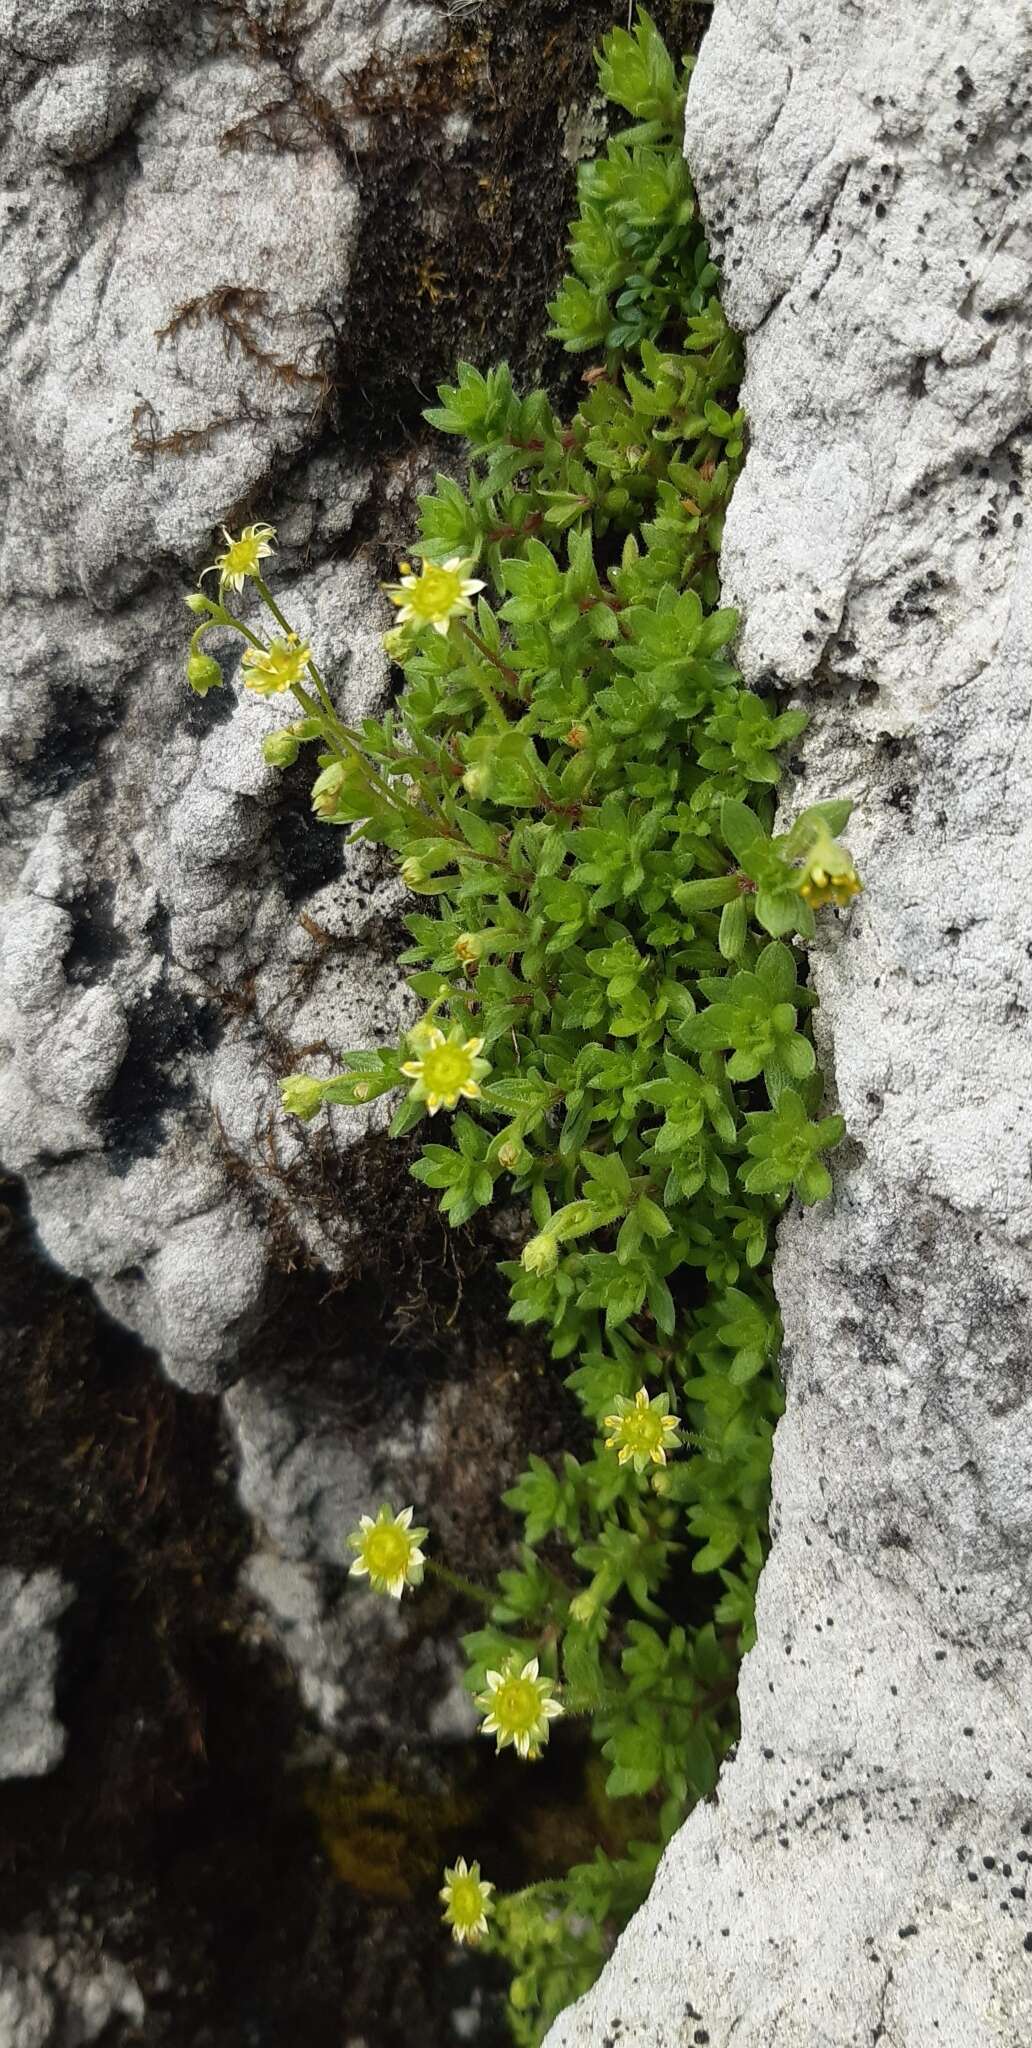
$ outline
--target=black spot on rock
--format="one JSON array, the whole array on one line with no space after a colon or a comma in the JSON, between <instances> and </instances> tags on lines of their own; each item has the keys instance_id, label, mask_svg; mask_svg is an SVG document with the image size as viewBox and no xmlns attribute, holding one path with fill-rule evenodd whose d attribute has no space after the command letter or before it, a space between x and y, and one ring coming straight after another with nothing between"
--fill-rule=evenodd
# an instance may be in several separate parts
<instances>
[{"instance_id":1,"label":"black spot on rock","mask_svg":"<svg viewBox=\"0 0 1032 2048\"><path fill-rule=\"evenodd\" d=\"M53 685L49 691L50 719L45 737L23 770L24 785L28 794L38 797L54 798L94 769L99 746L118 724L120 702L116 695L101 701L82 685Z\"/></svg>"},{"instance_id":2,"label":"black spot on rock","mask_svg":"<svg viewBox=\"0 0 1032 2048\"><path fill-rule=\"evenodd\" d=\"M111 881L98 881L77 900L72 911L72 935L64 956L64 971L69 982L82 987L89 987L106 977L114 962L125 954L127 946L116 925L113 911L115 888Z\"/></svg>"},{"instance_id":3,"label":"black spot on rock","mask_svg":"<svg viewBox=\"0 0 1032 2048\"><path fill-rule=\"evenodd\" d=\"M216 1010L185 993L174 991L163 981L129 1015L129 1043L123 1062L100 1107L105 1135L105 1151L116 1173L125 1174L139 1157L153 1157L165 1139L165 1117L173 1110L185 1109L194 1097L187 1064L190 1054L215 1049L222 1027Z\"/></svg>"}]
</instances>

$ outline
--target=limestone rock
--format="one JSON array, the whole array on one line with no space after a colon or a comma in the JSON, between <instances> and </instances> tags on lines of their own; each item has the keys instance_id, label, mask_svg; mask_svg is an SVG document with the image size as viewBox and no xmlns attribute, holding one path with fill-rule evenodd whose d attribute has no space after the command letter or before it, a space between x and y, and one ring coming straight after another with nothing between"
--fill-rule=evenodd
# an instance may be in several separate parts
<instances>
[{"instance_id":1,"label":"limestone rock","mask_svg":"<svg viewBox=\"0 0 1032 2048\"><path fill-rule=\"evenodd\" d=\"M66 1734L55 1714L55 1682L59 1655L55 1626L73 1596L56 1572L44 1570L27 1573L7 1569L0 1571L0 1779L41 1776L54 1768L64 1754Z\"/></svg>"},{"instance_id":2,"label":"limestone rock","mask_svg":"<svg viewBox=\"0 0 1032 2048\"><path fill-rule=\"evenodd\" d=\"M399 1422L385 1439L364 1428L345 1397L335 1404L325 1385L316 1403L284 1382L239 1380L225 1398L225 1412L240 1455L239 1496L256 1523L257 1545L245 1568L245 1582L297 1673L303 1702L339 1743L373 1730L407 1742L470 1736L477 1722L472 1703L462 1684L454 1634L430 1631L419 1603L382 1598L348 1577L353 1556L345 1540L363 1513L375 1513L383 1499L396 1507L438 1498L435 1476L447 1454L452 1418L465 1398L462 1388L446 1387L429 1399L419 1420ZM386 1687L383 1673L392 1667L402 1676Z\"/></svg>"},{"instance_id":3,"label":"limestone rock","mask_svg":"<svg viewBox=\"0 0 1032 2048\"><path fill-rule=\"evenodd\" d=\"M86 2048L102 2036L111 2023L123 2019L135 2029L144 2021L146 2008L137 1983L119 1962L104 1954L71 1925L55 1934L24 1933L0 1947L0 2036L5 2048Z\"/></svg>"},{"instance_id":4,"label":"limestone rock","mask_svg":"<svg viewBox=\"0 0 1032 2048\"><path fill-rule=\"evenodd\" d=\"M12 754L25 750L10 783L19 832L8 857L9 895L0 954L0 1041L10 1054L0 1079L0 1150L9 1165L28 1176L43 1242L62 1265L95 1281L104 1303L161 1350L168 1369L194 1386L211 1385L232 1353L261 1297L266 1267L264 1230L226 1177L230 1156L285 1196L284 1165L306 1141L279 1113L277 1079L311 1047L314 1066L348 1043L377 1042L396 1031L401 998L375 937L400 894L366 850L345 857L341 834L310 819L302 767L287 783L261 759L261 738L284 714L242 690L228 669L226 691L192 706L183 684L180 617L175 602L158 596L107 622L106 645L126 677L125 692L75 773L49 770L53 741L38 709L17 719L32 692L36 648L11 664ZM385 670L370 618L377 600L369 572L359 563L311 572L289 597L299 624L316 635L330 672L345 675L341 702L358 717L380 702ZM339 1128L357 1137L377 1119L344 1111ZM298 1226L326 1254L326 1234L304 1216ZM97 732L97 702L90 696L83 720Z\"/></svg>"},{"instance_id":5,"label":"limestone rock","mask_svg":"<svg viewBox=\"0 0 1032 2048\"><path fill-rule=\"evenodd\" d=\"M868 888L847 917L824 924L811 952L822 1054L851 1135L837 1158L833 1203L785 1222L775 1274L786 1325L787 1414L775 1441L773 1553L760 1585L759 1640L742 1673L742 1741L717 1790L671 1844L654 1888L593 1993L554 2027L550 2047L853 2048L858 2042L1024 2048L1032 1999L1029 1604L1032 1593L1032 1389L1028 1368L1032 1259L1030 980L1026 879L1032 859L1032 634L1024 462L1028 438L1032 14L1003 0L916 10L895 0L718 0L689 97L687 150L725 277L727 312L747 333L750 451L726 527L725 593L744 613L739 657L751 683L792 688L812 712L785 805L850 793L859 805L848 835Z\"/></svg>"},{"instance_id":6,"label":"limestone rock","mask_svg":"<svg viewBox=\"0 0 1032 2048\"><path fill-rule=\"evenodd\" d=\"M359 226L352 160L311 114L318 92L345 106L349 79L370 62L434 44L444 27L437 11L356 0L291 8L289 46L264 5L169 11L146 0L109 0L88 10L64 0L0 6L0 114L5 114L0 419L8 459L0 489L0 586L7 603L0 697L0 796L6 811L0 866L0 1158L27 1178L44 1246L161 1352L168 1371L196 1389L220 1385L259 1309L268 1269L263 1193L314 1255L332 1260L349 1222L327 1226L287 1185L305 1141L279 1114L276 1081L309 1048L315 1066L345 1045L393 1036L405 1002L379 933L401 897L368 850L345 854L341 834L311 820L304 766L284 777L264 765L260 738L284 713L240 691L235 651L224 647L228 687L199 703L185 688L186 593L210 551L213 523L272 512L270 474L283 474L281 590L300 628L311 631L347 715L364 716L384 699L383 600L363 557L328 563L371 488L368 462L318 454L292 478L288 464L320 437L334 336L347 317L349 268ZM332 1118L341 1152L379 1120L348 1113ZM273 108L289 127L275 147L261 124Z\"/></svg>"}]
</instances>

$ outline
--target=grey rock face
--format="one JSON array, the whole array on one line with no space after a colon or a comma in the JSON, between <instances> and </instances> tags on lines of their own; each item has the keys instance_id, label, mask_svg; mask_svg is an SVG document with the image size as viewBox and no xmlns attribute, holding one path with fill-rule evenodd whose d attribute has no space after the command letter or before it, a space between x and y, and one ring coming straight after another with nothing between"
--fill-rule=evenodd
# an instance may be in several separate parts
<instances>
[{"instance_id":1,"label":"grey rock face","mask_svg":"<svg viewBox=\"0 0 1032 2048\"><path fill-rule=\"evenodd\" d=\"M57 1936L26 1933L0 1948L0 2039L6 2048L82 2048L99 2039L113 2020L123 2019L137 2028L145 2018L145 2004L135 1980L118 1962L94 1949L80 1935L63 1928Z\"/></svg>"},{"instance_id":2,"label":"grey rock face","mask_svg":"<svg viewBox=\"0 0 1032 2048\"><path fill-rule=\"evenodd\" d=\"M688 1821L596 1990L552 2030L551 2048L709 2043L718 2048L854 2048L858 2042L1024 2048L1032 1999L1029 1603L1032 1592L1032 1227L1028 919L1032 625L1023 463L1028 436L1032 11L1013 4L851 7L846 0L720 0L691 89L687 148L725 275L728 313L747 333L751 451L730 513L724 553L727 596L744 612L740 654L749 681L792 686L813 713L787 804L848 792L859 800L850 836L868 891L841 923L824 923L811 955L824 1062L849 1125L830 1206L786 1221L775 1274L786 1325L787 1414L775 1441L774 1548L760 1588L759 1641L742 1674L742 1741L712 1804Z\"/></svg>"},{"instance_id":3,"label":"grey rock face","mask_svg":"<svg viewBox=\"0 0 1032 2048\"><path fill-rule=\"evenodd\" d=\"M0 433L10 454L0 490L0 582L7 604L0 698L0 792L7 814L0 864L0 1158L27 1178L43 1242L60 1264L94 1282L106 1306L160 1349L168 1371L196 1389L219 1385L259 1306L267 1268L265 1238L246 1185L271 1186L312 1252L333 1262L333 1234L290 1198L285 1176L304 1139L281 1130L275 1080L294 1063L395 1032L401 998L376 939L397 898L369 854L344 855L338 835L309 818L303 770L286 783L261 760L261 735L290 712L243 696L232 673L226 695L191 701L182 672L188 620L180 602L211 546L212 522L241 506L267 513L268 478L317 437L335 328L346 314L348 273L358 227L355 184L311 116L314 95L343 87L372 54L424 48L442 34L434 10L351 0L292 9L289 53L266 6L167 11L146 0L109 0L98 8L35 0L0 10L0 104L7 197L0 283ZM303 479L280 492L282 541L312 565L288 593L298 627L310 629L349 714L360 717L383 700L382 599L361 559L318 567L320 556L346 533L369 488L369 469L314 455ZM282 149L252 132L272 107L292 128ZM334 1117L339 1147L365 1134L375 1117Z\"/></svg>"},{"instance_id":4,"label":"grey rock face","mask_svg":"<svg viewBox=\"0 0 1032 2048\"><path fill-rule=\"evenodd\" d=\"M65 1750L66 1733L55 1716L54 1692L58 1653L55 1625L73 1597L56 1572L46 1570L29 1573L0 1570L0 1779L42 1776L59 1762Z\"/></svg>"},{"instance_id":5,"label":"grey rock face","mask_svg":"<svg viewBox=\"0 0 1032 2048\"><path fill-rule=\"evenodd\" d=\"M418 1423L403 1422L382 1442L344 1407L338 1415L324 1396L315 1404L284 1384L259 1384L240 1380L225 1397L225 1412L240 1454L239 1497L255 1522L257 1545L245 1568L244 1581L298 1675L302 1699L328 1733L345 1746L357 1732L405 1730L406 1739L468 1737L477 1725L472 1702L462 1686L454 1634L428 1632L420 1604L407 1599L396 1605L348 1578L354 1553L346 1545L347 1532L385 1499L395 1508L435 1498L455 1419L464 1399L462 1388L446 1387L429 1398ZM383 1671L393 1665L413 1681L405 1701L383 1687Z\"/></svg>"}]
</instances>

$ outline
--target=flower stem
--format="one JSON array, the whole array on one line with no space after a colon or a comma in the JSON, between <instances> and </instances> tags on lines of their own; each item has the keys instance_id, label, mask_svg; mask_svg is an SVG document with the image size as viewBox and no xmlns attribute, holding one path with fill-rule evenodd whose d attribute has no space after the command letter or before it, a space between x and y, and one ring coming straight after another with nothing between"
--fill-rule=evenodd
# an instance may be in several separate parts
<instances>
[{"instance_id":1,"label":"flower stem","mask_svg":"<svg viewBox=\"0 0 1032 2048\"><path fill-rule=\"evenodd\" d=\"M525 702L525 694L518 672L506 664L492 651L483 638L463 621L458 620L460 630L482 656L506 681L512 693ZM507 727L509 722L486 682L480 681L479 686L502 723Z\"/></svg>"},{"instance_id":2,"label":"flower stem","mask_svg":"<svg viewBox=\"0 0 1032 2048\"><path fill-rule=\"evenodd\" d=\"M473 1600L490 1611L495 1605L495 1596L483 1587L463 1576L456 1573L431 1556L427 1556L425 1560L427 1570L453 1591Z\"/></svg>"}]
</instances>

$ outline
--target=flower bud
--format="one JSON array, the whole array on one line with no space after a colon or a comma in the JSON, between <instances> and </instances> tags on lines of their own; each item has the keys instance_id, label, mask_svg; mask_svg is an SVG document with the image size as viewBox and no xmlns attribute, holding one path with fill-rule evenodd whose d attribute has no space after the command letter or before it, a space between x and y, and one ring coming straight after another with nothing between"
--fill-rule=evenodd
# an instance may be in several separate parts
<instances>
[{"instance_id":1,"label":"flower bud","mask_svg":"<svg viewBox=\"0 0 1032 2048\"><path fill-rule=\"evenodd\" d=\"M592 1587L573 1598L570 1604L570 1617L580 1625L590 1625L597 1617L601 1604L600 1598Z\"/></svg>"},{"instance_id":2,"label":"flower bud","mask_svg":"<svg viewBox=\"0 0 1032 2048\"><path fill-rule=\"evenodd\" d=\"M187 679L192 690L200 697L204 697L210 689L221 686L223 681L221 669L217 660L209 655L195 653L190 655L187 661Z\"/></svg>"},{"instance_id":3,"label":"flower bud","mask_svg":"<svg viewBox=\"0 0 1032 2048\"><path fill-rule=\"evenodd\" d=\"M576 751L585 746L588 736L587 730L583 725L573 724L565 735L566 744Z\"/></svg>"},{"instance_id":4,"label":"flower bud","mask_svg":"<svg viewBox=\"0 0 1032 2048\"><path fill-rule=\"evenodd\" d=\"M521 1156L521 1148L518 1143L513 1140L506 1140L498 1149L498 1164L509 1172L518 1166Z\"/></svg>"},{"instance_id":5,"label":"flower bud","mask_svg":"<svg viewBox=\"0 0 1032 2048\"><path fill-rule=\"evenodd\" d=\"M428 1014L414 1022L406 1034L407 1044L414 1054L419 1055L440 1040L442 1033L432 1014Z\"/></svg>"},{"instance_id":6,"label":"flower bud","mask_svg":"<svg viewBox=\"0 0 1032 2048\"><path fill-rule=\"evenodd\" d=\"M288 1113L306 1121L311 1119L322 1106L324 1083L315 1077L296 1074L284 1079L280 1085L283 1108Z\"/></svg>"},{"instance_id":7,"label":"flower bud","mask_svg":"<svg viewBox=\"0 0 1032 2048\"><path fill-rule=\"evenodd\" d=\"M263 742L262 750L264 759L268 765L279 768L289 767L297 760L299 751L299 740L291 729L280 729L267 735Z\"/></svg>"},{"instance_id":8,"label":"flower bud","mask_svg":"<svg viewBox=\"0 0 1032 2048\"><path fill-rule=\"evenodd\" d=\"M333 818L345 780L346 770L342 763L332 763L319 773L313 785L311 803L313 811L320 817Z\"/></svg>"},{"instance_id":9,"label":"flower bud","mask_svg":"<svg viewBox=\"0 0 1032 2048\"><path fill-rule=\"evenodd\" d=\"M409 856L401 862L401 875L407 886L415 888L422 884L427 879L426 870L422 862L414 857Z\"/></svg>"},{"instance_id":10,"label":"flower bud","mask_svg":"<svg viewBox=\"0 0 1032 2048\"><path fill-rule=\"evenodd\" d=\"M491 780L489 767L484 763L475 763L467 769L462 778L462 785L467 794L475 798L482 798L488 794Z\"/></svg>"},{"instance_id":11,"label":"flower bud","mask_svg":"<svg viewBox=\"0 0 1032 2048\"><path fill-rule=\"evenodd\" d=\"M843 908L863 887L848 850L822 826L817 832L802 870L798 886L803 899L815 910L830 902Z\"/></svg>"},{"instance_id":12,"label":"flower bud","mask_svg":"<svg viewBox=\"0 0 1032 2048\"><path fill-rule=\"evenodd\" d=\"M538 1234L525 1244L521 1257L521 1263L527 1272L538 1275L546 1275L555 1271L558 1261L558 1251L554 1238L546 1231Z\"/></svg>"},{"instance_id":13,"label":"flower bud","mask_svg":"<svg viewBox=\"0 0 1032 2048\"><path fill-rule=\"evenodd\" d=\"M477 934L461 933L454 943L453 951L457 959L463 963L472 963L479 959L482 949L482 941Z\"/></svg>"}]
</instances>

